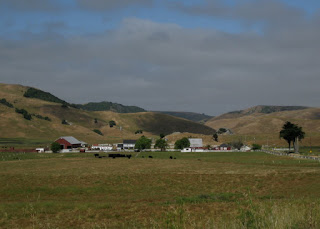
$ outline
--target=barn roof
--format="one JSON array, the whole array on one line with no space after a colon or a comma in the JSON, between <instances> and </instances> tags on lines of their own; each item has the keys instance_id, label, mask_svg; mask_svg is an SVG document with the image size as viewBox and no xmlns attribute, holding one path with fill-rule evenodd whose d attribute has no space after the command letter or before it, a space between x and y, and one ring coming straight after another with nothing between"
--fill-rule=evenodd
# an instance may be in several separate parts
<instances>
[{"instance_id":1,"label":"barn roof","mask_svg":"<svg viewBox=\"0 0 320 229\"><path fill-rule=\"evenodd\" d=\"M64 137L60 137L59 139L63 139L67 141L71 144L83 144L84 142L78 140L72 136L62 136Z\"/></svg>"}]
</instances>

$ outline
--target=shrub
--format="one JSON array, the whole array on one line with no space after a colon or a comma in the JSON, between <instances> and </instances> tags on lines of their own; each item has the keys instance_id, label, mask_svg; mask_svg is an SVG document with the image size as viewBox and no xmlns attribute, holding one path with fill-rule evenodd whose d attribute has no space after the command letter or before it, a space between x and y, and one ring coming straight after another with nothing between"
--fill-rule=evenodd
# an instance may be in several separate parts
<instances>
[{"instance_id":1,"label":"shrub","mask_svg":"<svg viewBox=\"0 0 320 229\"><path fill-rule=\"evenodd\" d=\"M93 132L94 132L102 136L103 136L103 134L100 130L96 129L94 129Z\"/></svg>"},{"instance_id":2,"label":"shrub","mask_svg":"<svg viewBox=\"0 0 320 229\"><path fill-rule=\"evenodd\" d=\"M112 127L116 125L116 122L112 120L110 121L109 122L109 126Z\"/></svg>"},{"instance_id":3,"label":"shrub","mask_svg":"<svg viewBox=\"0 0 320 229\"><path fill-rule=\"evenodd\" d=\"M0 100L0 104L2 104L8 107L12 108L15 107L4 98Z\"/></svg>"},{"instance_id":4,"label":"shrub","mask_svg":"<svg viewBox=\"0 0 320 229\"><path fill-rule=\"evenodd\" d=\"M152 143L151 139L146 138L145 136L141 136L137 141L135 145L135 149L143 150L144 149L150 149L151 147L151 143Z\"/></svg>"},{"instance_id":5,"label":"shrub","mask_svg":"<svg viewBox=\"0 0 320 229\"><path fill-rule=\"evenodd\" d=\"M262 146L258 144L252 144L252 150L261 150L262 148Z\"/></svg>"},{"instance_id":6,"label":"shrub","mask_svg":"<svg viewBox=\"0 0 320 229\"><path fill-rule=\"evenodd\" d=\"M185 138L180 139L175 142L175 149L181 149L185 148L190 147L190 142L188 138L184 137Z\"/></svg>"},{"instance_id":7,"label":"shrub","mask_svg":"<svg viewBox=\"0 0 320 229\"><path fill-rule=\"evenodd\" d=\"M52 121L51 120L50 118L46 116L44 117L38 114L33 114L33 116L38 117L36 118L48 121Z\"/></svg>"},{"instance_id":8,"label":"shrub","mask_svg":"<svg viewBox=\"0 0 320 229\"><path fill-rule=\"evenodd\" d=\"M61 147L59 143L55 142L54 141L51 145L51 147L50 147L53 153L58 153L56 152L60 151Z\"/></svg>"},{"instance_id":9,"label":"shrub","mask_svg":"<svg viewBox=\"0 0 320 229\"><path fill-rule=\"evenodd\" d=\"M22 114L25 119L30 120L32 119L31 113L30 115L25 109L20 109L16 108L15 111L17 113Z\"/></svg>"},{"instance_id":10,"label":"shrub","mask_svg":"<svg viewBox=\"0 0 320 229\"><path fill-rule=\"evenodd\" d=\"M137 134L142 134L143 132L143 130L138 130L134 133Z\"/></svg>"},{"instance_id":11,"label":"shrub","mask_svg":"<svg viewBox=\"0 0 320 229\"><path fill-rule=\"evenodd\" d=\"M65 125L69 125L69 124L66 120L62 120L62 122L61 123Z\"/></svg>"}]
</instances>

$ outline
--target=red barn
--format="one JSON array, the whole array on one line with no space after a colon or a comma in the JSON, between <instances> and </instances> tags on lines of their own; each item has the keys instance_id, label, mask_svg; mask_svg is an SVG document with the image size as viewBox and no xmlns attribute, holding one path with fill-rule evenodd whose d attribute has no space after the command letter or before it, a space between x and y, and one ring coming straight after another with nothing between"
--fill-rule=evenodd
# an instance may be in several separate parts
<instances>
[{"instance_id":1,"label":"red barn","mask_svg":"<svg viewBox=\"0 0 320 229\"><path fill-rule=\"evenodd\" d=\"M83 147L81 146L87 143L83 142L82 142L71 136L64 136L66 137L61 137L58 139L54 141L58 143L59 143L61 147L61 149L69 149Z\"/></svg>"}]
</instances>

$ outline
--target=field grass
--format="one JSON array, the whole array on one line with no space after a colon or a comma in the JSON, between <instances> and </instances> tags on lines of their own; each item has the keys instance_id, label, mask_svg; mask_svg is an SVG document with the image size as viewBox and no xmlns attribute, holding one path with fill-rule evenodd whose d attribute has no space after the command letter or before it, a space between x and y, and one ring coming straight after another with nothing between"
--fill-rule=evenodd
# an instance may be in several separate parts
<instances>
[{"instance_id":1,"label":"field grass","mask_svg":"<svg viewBox=\"0 0 320 229\"><path fill-rule=\"evenodd\" d=\"M26 148L28 148L40 146L50 146L51 142L46 140L38 139L17 138L0 138L0 149L5 149L5 147Z\"/></svg>"},{"instance_id":2,"label":"field grass","mask_svg":"<svg viewBox=\"0 0 320 229\"><path fill-rule=\"evenodd\" d=\"M131 159L123 158L95 158L92 153L42 154L24 154L0 153L0 228L320 228L320 162L273 156L259 152L199 153L159 152L142 152L134 155Z\"/></svg>"}]
</instances>

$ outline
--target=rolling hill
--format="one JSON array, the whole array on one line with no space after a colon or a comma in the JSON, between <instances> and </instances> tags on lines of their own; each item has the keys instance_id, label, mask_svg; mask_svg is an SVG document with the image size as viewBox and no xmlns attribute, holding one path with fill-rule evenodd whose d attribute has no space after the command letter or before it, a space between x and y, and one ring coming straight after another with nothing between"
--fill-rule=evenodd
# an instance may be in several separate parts
<instances>
[{"instance_id":1,"label":"rolling hill","mask_svg":"<svg viewBox=\"0 0 320 229\"><path fill-rule=\"evenodd\" d=\"M147 136L158 136L160 133L169 134L173 132L187 132L199 134L211 134L215 132L212 128L198 123L175 117L168 115L151 112L129 113L119 113L111 111L89 111L78 108L52 95L37 89L36 89L38 97L28 96L24 96L30 87L16 85L0 84L0 100L6 101L0 104L0 138L5 139L37 139L46 142L51 142L61 136L71 135L83 141L90 143L122 142L123 138L136 139L142 135L135 134L135 130L143 130L143 134ZM23 110L30 115L31 120L24 118L23 112L17 113L17 109L19 111ZM112 127L108 126L111 120L115 121L117 125ZM94 132L95 129L100 130L104 136L102 136ZM62 120L66 120L69 125L62 124ZM10 108L6 103L11 104Z\"/></svg>"},{"instance_id":2,"label":"rolling hill","mask_svg":"<svg viewBox=\"0 0 320 229\"><path fill-rule=\"evenodd\" d=\"M301 126L306 133L306 137L302 143L302 144L307 145L311 144L316 145L320 145L320 108L295 107L267 106L259 106L238 112L232 112L221 115L208 120L205 124L210 127L218 130L220 128L226 128L230 129L238 136L246 136L251 139L251 144L256 139L260 138L260 144L267 144L271 142L274 144L281 144L285 145L284 141L279 139L279 132L286 121L292 122ZM229 138L233 138L230 135Z\"/></svg>"},{"instance_id":3,"label":"rolling hill","mask_svg":"<svg viewBox=\"0 0 320 229\"><path fill-rule=\"evenodd\" d=\"M214 117L204 114L203 114L192 112L187 112L169 111L154 111L156 112L166 114L177 117L183 118L191 121L203 123Z\"/></svg>"}]
</instances>

